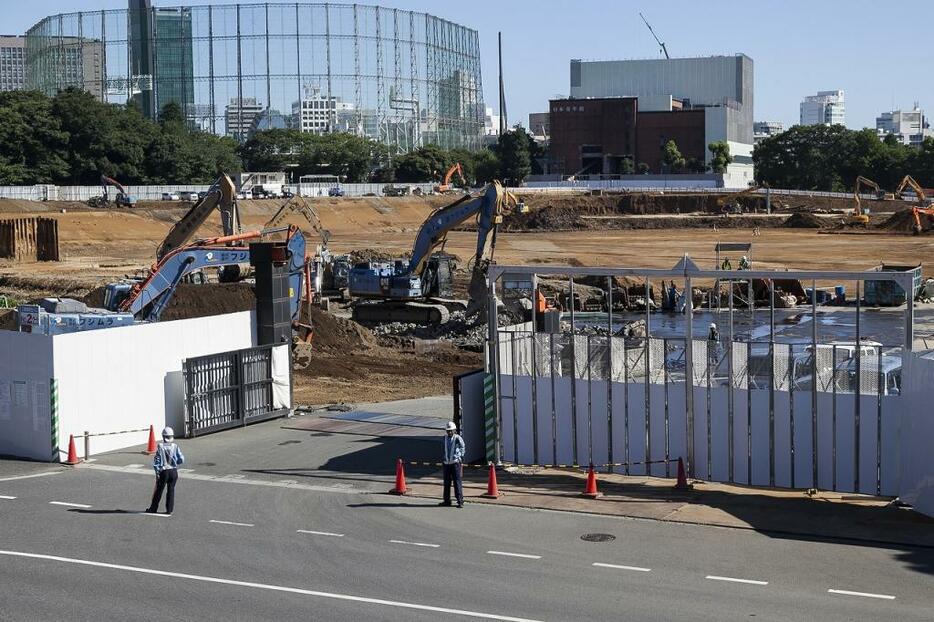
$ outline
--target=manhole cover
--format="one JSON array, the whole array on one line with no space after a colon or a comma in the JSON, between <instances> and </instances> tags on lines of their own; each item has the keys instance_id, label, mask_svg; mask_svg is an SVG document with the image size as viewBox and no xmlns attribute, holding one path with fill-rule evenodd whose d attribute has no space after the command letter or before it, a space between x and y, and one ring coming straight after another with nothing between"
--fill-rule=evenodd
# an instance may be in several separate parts
<instances>
[{"instance_id":1,"label":"manhole cover","mask_svg":"<svg viewBox=\"0 0 934 622\"><path fill-rule=\"evenodd\" d=\"M590 542L607 542L615 540L615 536L611 534L601 533L593 533L589 534L585 534L581 536L582 540Z\"/></svg>"}]
</instances>

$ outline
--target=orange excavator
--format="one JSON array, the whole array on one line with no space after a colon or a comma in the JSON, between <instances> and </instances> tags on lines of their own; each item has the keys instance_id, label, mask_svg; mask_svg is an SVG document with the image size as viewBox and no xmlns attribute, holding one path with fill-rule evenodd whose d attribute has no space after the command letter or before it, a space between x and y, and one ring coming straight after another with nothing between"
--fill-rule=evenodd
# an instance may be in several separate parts
<instances>
[{"instance_id":1,"label":"orange excavator","mask_svg":"<svg viewBox=\"0 0 934 622\"><path fill-rule=\"evenodd\" d=\"M923 228L921 223L920 216L922 213L930 216L934 216L934 208L930 204L923 189L917 181L913 179L910 175L906 175L902 180L894 193L897 198L901 198L902 191L907 187L912 189L916 196L917 205L912 208L912 213L914 221L913 232L916 235L921 233Z\"/></svg>"},{"instance_id":2,"label":"orange excavator","mask_svg":"<svg viewBox=\"0 0 934 622\"><path fill-rule=\"evenodd\" d=\"M450 167L445 174L443 182L439 185L434 187L434 191L438 193L447 193L452 191L455 189L450 182L456 172L463 186L466 187L467 185L462 166L458 161Z\"/></svg>"}]
</instances>

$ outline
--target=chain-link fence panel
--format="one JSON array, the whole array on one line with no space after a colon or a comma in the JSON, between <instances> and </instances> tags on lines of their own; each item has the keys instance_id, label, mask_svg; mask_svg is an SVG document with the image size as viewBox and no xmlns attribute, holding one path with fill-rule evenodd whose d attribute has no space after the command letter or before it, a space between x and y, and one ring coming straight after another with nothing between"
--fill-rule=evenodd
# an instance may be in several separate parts
<instances>
[{"instance_id":1,"label":"chain-link fence panel","mask_svg":"<svg viewBox=\"0 0 934 622\"><path fill-rule=\"evenodd\" d=\"M828 392L833 392L834 371L836 360L836 345L830 346L818 346L816 354L816 381L815 385L817 391ZM801 366L808 368L796 373L796 379L803 373L810 375L812 372L812 358L809 356L796 359L801 361Z\"/></svg>"},{"instance_id":2,"label":"chain-link fence panel","mask_svg":"<svg viewBox=\"0 0 934 622\"><path fill-rule=\"evenodd\" d=\"M666 355L665 340L652 338L649 341L649 364L650 368L649 375L649 382L653 384L664 384L665 380L665 357Z\"/></svg>"},{"instance_id":3,"label":"chain-link fence panel","mask_svg":"<svg viewBox=\"0 0 934 622\"><path fill-rule=\"evenodd\" d=\"M791 367L789 363L791 354L791 347L787 344L777 344L773 344L772 359L772 376L774 389L780 391L789 391L791 388Z\"/></svg>"},{"instance_id":4,"label":"chain-link fence panel","mask_svg":"<svg viewBox=\"0 0 934 622\"><path fill-rule=\"evenodd\" d=\"M731 352L732 376L730 380L730 385L735 388L745 389L749 386L750 378L750 371L749 344L742 342L733 342L731 345Z\"/></svg>"},{"instance_id":5,"label":"chain-link fence panel","mask_svg":"<svg viewBox=\"0 0 934 622\"><path fill-rule=\"evenodd\" d=\"M539 377L550 377L555 363L555 355L553 351L552 345L554 334L539 333L534 336L535 344L534 352L536 375ZM558 370L554 373L558 376ZM556 362L559 366L560 361Z\"/></svg>"},{"instance_id":6,"label":"chain-link fence panel","mask_svg":"<svg viewBox=\"0 0 934 622\"><path fill-rule=\"evenodd\" d=\"M708 376L710 360L708 350L709 342L705 340L694 340L692 345L693 349L692 362L692 384L695 386L708 387Z\"/></svg>"}]
</instances>

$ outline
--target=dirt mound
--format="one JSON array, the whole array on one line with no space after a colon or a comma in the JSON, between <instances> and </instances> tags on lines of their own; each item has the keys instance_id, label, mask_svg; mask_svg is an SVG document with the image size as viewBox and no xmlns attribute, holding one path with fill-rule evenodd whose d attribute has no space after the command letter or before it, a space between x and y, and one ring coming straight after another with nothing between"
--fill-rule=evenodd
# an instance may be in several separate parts
<instances>
[{"instance_id":1,"label":"dirt mound","mask_svg":"<svg viewBox=\"0 0 934 622\"><path fill-rule=\"evenodd\" d=\"M2 308L0 311L0 330L18 330L17 319L17 315L15 309L10 309Z\"/></svg>"},{"instance_id":2,"label":"dirt mound","mask_svg":"<svg viewBox=\"0 0 934 622\"><path fill-rule=\"evenodd\" d=\"M252 285L244 283L199 284L180 284L160 319L164 321L204 317L250 310L255 308L255 298Z\"/></svg>"},{"instance_id":3,"label":"dirt mound","mask_svg":"<svg viewBox=\"0 0 934 622\"><path fill-rule=\"evenodd\" d=\"M821 228L825 226L825 221L818 216L807 212L796 212L784 221L782 227L795 228Z\"/></svg>"},{"instance_id":4,"label":"dirt mound","mask_svg":"<svg viewBox=\"0 0 934 622\"><path fill-rule=\"evenodd\" d=\"M879 224L879 228L883 230L895 233L914 233L915 222L912 210L908 209L896 212L883 222ZM934 218L924 213L920 213L919 218L923 233L927 233L934 229Z\"/></svg>"},{"instance_id":5,"label":"dirt mound","mask_svg":"<svg viewBox=\"0 0 934 622\"><path fill-rule=\"evenodd\" d=\"M392 253L371 248L353 250L349 253L352 264L367 262L388 262L401 257Z\"/></svg>"},{"instance_id":6,"label":"dirt mound","mask_svg":"<svg viewBox=\"0 0 934 622\"><path fill-rule=\"evenodd\" d=\"M314 350L339 353L370 350L378 347L377 339L370 330L351 320L335 316L316 307L311 307L308 311L306 316L314 330L313 346Z\"/></svg>"}]
</instances>

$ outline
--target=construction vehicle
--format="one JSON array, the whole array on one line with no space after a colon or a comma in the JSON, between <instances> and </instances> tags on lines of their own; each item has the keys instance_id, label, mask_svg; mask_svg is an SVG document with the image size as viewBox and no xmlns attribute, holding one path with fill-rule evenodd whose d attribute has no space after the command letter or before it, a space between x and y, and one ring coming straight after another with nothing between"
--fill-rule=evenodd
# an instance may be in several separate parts
<instances>
[{"instance_id":1,"label":"construction vehicle","mask_svg":"<svg viewBox=\"0 0 934 622\"><path fill-rule=\"evenodd\" d=\"M502 220L502 214L509 205L515 205L515 198L506 192L498 182L492 182L483 193L475 196L466 195L453 203L434 211L421 226L414 242L410 259L391 262L365 262L354 266L349 275L349 294L357 299L353 307L353 317L356 321L373 323L398 321L425 324L436 324L448 321L450 310L464 309L469 314L482 309L481 301L486 288L485 275L490 259L484 258L487 241L492 237L490 255L495 247L496 227ZM449 232L472 217L477 218L478 235L471 282L468 291L469 300L465 308L461 301L446 300L441 297L449 291L452 269L450 256L436 255L434 251L443 245Z\"/></svg>"},{"instance_id":2,"label":"construction vehicle","mask_svg":"<svg viewBox=\"0 0 934 622\"><path fill-rule=\"evenodd\" d=\"M397 186L393 184L385 185L382 190L383 195L387 197L394 197L407 196L413 194L412 187L408 185Z\"/></svg>"},{"instance_id":3,"label":"construction vehicle","mask_svg":"<svg viewBox=\"0 0 934 622\"><path fill-rule=\"evenodd\" d=\"M716 201L717 210L723 215L736 214L742 213L743 209L742 204L734 200L740 197L752 194L764 186L758 185L752 185L747 188L740 191L721 195ZM733 203L727 203L728 200L733 200Z\"/></svg>"},{"instance_id":4,"label":"construction vehicle","mask_svg":"<svg viewBox=\"0 0 934 622\"><path fill-rule=\"evenodd\" d=\"M239 214L239 210L235 197L235 187L233 182L227 174L222 174L208 190L205 196L194 204L189 210L170 230L157 249L156 257L159 261L168 253L187 244L216 208L221 214L222 228L224 236L232 236L242 232Z\"/></svg>"},{"instance_id":5,"label":"construction vehicle","mask_svg":"<svg viewBox=\"0 0 934 622\"><path fill-rule=\"evenodd\" d=\"M454 174L456 173L460 179L462 186L466 188L467 184L463 171L462 165L458 162L450 167L446 172L442 183L434 187L434 192L444 194L452 191L456 188L451 183Z\"/></svg>"},{"instance_id":6,"label":"construction vehicle","mask_svg":"<svg viewBox=\"0 0 934 622\"><path fill-rule=\"evenodd\" d=\"M901 199L901 196L906 187L910 188L915 194L917 205L912 207L912 212L914 223L912 230L915 235L920 234L923 229L920 218L920 214L925 214L930 216L934 216L934 208L932 208L924 190L916 180L910 175L905 175L894 193L896 198Z\"/></svg>"},{"instance_id":7,"label":"construction vehicle","mask_svg":"<svg viewBox=\"0 0 934 622\"><path fill-rule=\"evenodd\" d=\"M87 202L90 207L109 207L111 203L109 196L108 188L112 186L117 190L113 204L119 207L131 207L137 203L137 198L129 194L124 186L114 179L101 174L100 183L102 187L102 196L92 197Z\"/></svg>"},{"instance_id":8,"label":"construction vehicle","mask_svg":"<svg viewBox=\"0 0 934 622\"><path fill-rule=\"evenodd\" d=\"M17 308L21 330L54 334L92 330L141 322L157 322L180 284L189 275L207 268L242 264L250 261L250 246L227 246L228 243L267 238L273 234L285 232L289 269L290 312L294 322L298 320L303 286L306 282L305 239L300 230L294 227L258 231L197 241L193 244L173 249L154 264L145 278L112 283L105 286L104 309L88 309L80 302L68 299L48 299L41 305L22 305Z\"/></svg>"},{"instance_id":9,"label":"construction vehicle","mask_svg":"<svg viewBox=\"0 0 934 622\"><path fill-rule=\"evenodd\" d=\"M877 199L884 198L885 193L876 182L862 176L857 176L854 188L854 197L855 203L854 212L846 218L846 224L868 226L870 221L868 208L864 210L861 206L861 201L860 194L864 187L872 189Z\"/></svg>"}]
</instances>

